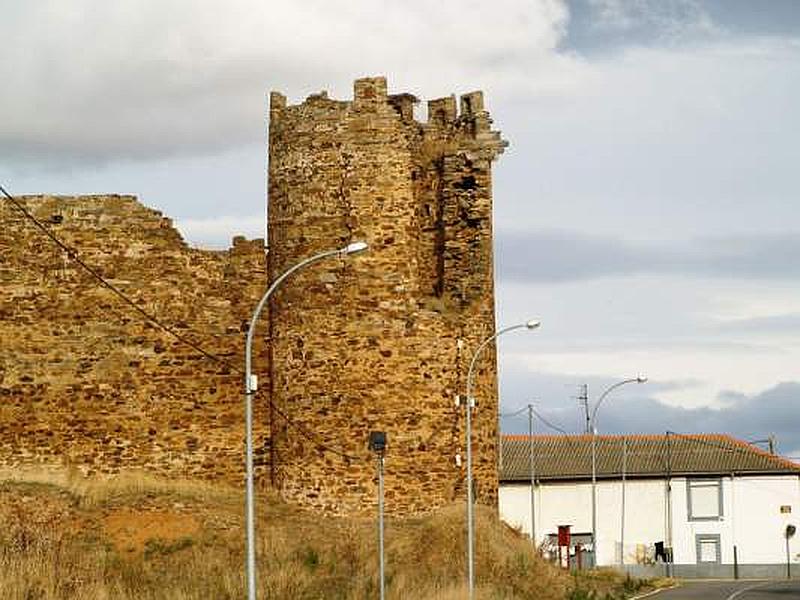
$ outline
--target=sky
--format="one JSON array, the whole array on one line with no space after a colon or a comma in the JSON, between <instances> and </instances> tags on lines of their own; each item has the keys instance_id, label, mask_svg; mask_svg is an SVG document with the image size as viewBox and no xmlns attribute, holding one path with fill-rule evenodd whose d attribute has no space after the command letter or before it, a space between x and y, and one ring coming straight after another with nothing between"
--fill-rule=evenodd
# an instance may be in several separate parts
<instances>
[{"instance_id":1,"label":"sky","mask_svg":"<svg viewBox=\"0 0 800 600\"><path fill-rule=\"evenodd\" d=\"M280 90L294 103L323 88L336 98L349 99L355 77L386 74L391 92L411 92L424 100L482 89L496 126L511 144L494 169L497 325L541 318L540 330L505 335L498 343L502 413L511 413L531 402L553 424L573 433L583 429L578 387L586 383L592 404L611 383L642 375L648 383L624 385L605 398L596 423L599 433L728 432L750 441L776 435L779 452L800 457L800 207L796 144L800 133L800 3L792 0L515 0L441 2L370 0L302 0L280 4L249 0L121 0L113 3L96 0L1 0L3 50L0 54L0 181L11 193L130 193L172 217L187 240L202 247L226 247L235 234L264 237L267 93ZM504 431L525 432L526 419L502 418Z\"/></svg>"}]
</instances>

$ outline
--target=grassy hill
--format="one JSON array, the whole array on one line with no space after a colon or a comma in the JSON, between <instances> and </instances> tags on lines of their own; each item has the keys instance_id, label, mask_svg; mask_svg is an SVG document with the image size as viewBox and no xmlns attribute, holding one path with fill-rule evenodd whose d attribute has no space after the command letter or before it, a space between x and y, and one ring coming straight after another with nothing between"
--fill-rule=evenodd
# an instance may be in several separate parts
<instances>
[{"instance_id":1,"label":"grassy hill","mask_svg":"<svg viewBox=\"0 0 800 600\"><path fill-rule=\"evenodd\" d=\"M90 479L63 471L0 472L0 589L5 600L95 599L138 600L241 599L244 595L243 491L201 482L160 480L135 473L108 479ZM258 500L258 597L277 600L377 598L377 535L374 521L330 518L301 511L263 493ZM620 598L643 585L605 572L576 579L533 554L527 539L498 521L489 509L476 512L476 570L479 599L515 599ZM386 536L388 599L444 600L464 598L465 546L463 507L458 504L421 519L387 520Z\"/></svg>"}]
</instances>

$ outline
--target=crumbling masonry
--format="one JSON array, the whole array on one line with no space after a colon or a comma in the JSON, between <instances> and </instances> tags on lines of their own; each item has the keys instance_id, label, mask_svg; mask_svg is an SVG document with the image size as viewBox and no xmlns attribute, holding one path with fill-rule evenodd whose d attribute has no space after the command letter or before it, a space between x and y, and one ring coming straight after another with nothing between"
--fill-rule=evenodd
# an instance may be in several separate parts
<instances>
[{"instance_id":1,"label":"crumbling masonry","mask_svg":"<svg viewBox=\"0 0 800 600\"><path fill-rule=\"evenodd\" d=\"M139 317L30 226L6 201L1 205L0 276L0 466L64 463L86 473L138 469L169 476L195 476L241 484L243 467L242 349L247 321L268 280L306 256L360 239L369 242L370 252L350 260L333 259L299 272L277 292L259 326L254 365L261 377L256 406L257 474L259 485L275 484L289 500L330 513L369 514L375 502L374 460L366 448L369 431L387 430L386 508L394 514L420 514L464 496L464 407L455 401L465 393L467 365L477 344L494 330L491 204L491 162L506 146L491 124L480 92L453 97L430 101L426 122L414 120L415 97L407 94L388 95L384 77L356 80L353 101L331 100L322 92L293 107L278 93L271 94L269 150L268 255L261 240L236 239L227 252L188 248L168 219L126 196L27 197L25 205L129 297L180 333L223 360L215 363ZM494 353L487 351L478 370L473 444L475 481L480 502L496 502L496 369Z\"/></svg>"},{"instance_id":2,"label":"crumbling masonry","mask_svg":"<svg viewBox=\"0 0 800 600\"><path fill-rule=\"evenodd\" d=\"M358 512L374 501L374 467L366 448L370 430L386 430L389 440L386 474L386 509L408 514L426 511L463 495L464 411L455 400L465 393L467 364L479 341L494 332L491 163L506 145L491 128L480 91L462 96L458 112L454 96L428 102L428 121L418 123L412 114L417 99L408 94L388 95L384 77L356 80L353 101L337 101L320 92L299 105L289 107L281 94L273 93L270 100L268 240L270 277L274 277L301 257L361 239L370 243L369 253L352 261L322 264L303 273L279 292L270 307L271 390L273 402L329 445L359 458L355 462L320 454L306 439L273 420L274 481L292 500L337 512ZM496 502L496 370L494 353L488 351L477 377L476 396L480 399L474 427L474 470L479 500Z\"/></svg>"}]
</instances>

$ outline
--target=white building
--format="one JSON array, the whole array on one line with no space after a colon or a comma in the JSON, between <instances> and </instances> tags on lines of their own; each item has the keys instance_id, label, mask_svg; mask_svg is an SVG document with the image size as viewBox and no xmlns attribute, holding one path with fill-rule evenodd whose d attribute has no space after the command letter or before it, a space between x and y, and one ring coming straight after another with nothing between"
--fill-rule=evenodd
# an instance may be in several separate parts
<instances>
[{"instance_id":1,"label":"white building","mask_svg":"<svg viewBox=\"0 0 800 600\"><path fill-rule=\"evenodd\" d=\"M684 435L670 434L656 436L597 436L596 441L596 505L597 565L621 566L636 573L665 573L677 576L715 576L728 577L787 576L787 525L800 526L800 466L727 435ZM557 547L556 536L559 525L571 525L572 540L591 550L592 514L592 437L586 436L504 436L502 444L499 501L501 519L531 535L531 463L535 479L533 521L536 540L546 550ZM800 533L788 539L788 554L793 576L800 576ZM664 553L668 559L671 550L672 564L664 564Z\"/></svg>"}]
</instances>

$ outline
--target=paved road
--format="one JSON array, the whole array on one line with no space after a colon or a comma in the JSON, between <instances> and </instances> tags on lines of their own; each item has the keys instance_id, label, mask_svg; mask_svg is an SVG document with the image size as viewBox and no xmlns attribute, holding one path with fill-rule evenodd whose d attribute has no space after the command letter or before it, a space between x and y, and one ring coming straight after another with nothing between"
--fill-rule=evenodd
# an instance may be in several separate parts
<instances>
[{"instance_id":1,"label":"paved road","mask_svg":"<svg viewBox=\"0 0 800 600\"><path fill-rule=\"evenodd\" d=\"M653 600L779 600L800 599L800 581L773 581L769 582L747 581L734 582L730 581L723 582L717 581L712 582L700 581L684 581L679 588L664 591L656 595Z\"/></svg>"}]
</instances>

